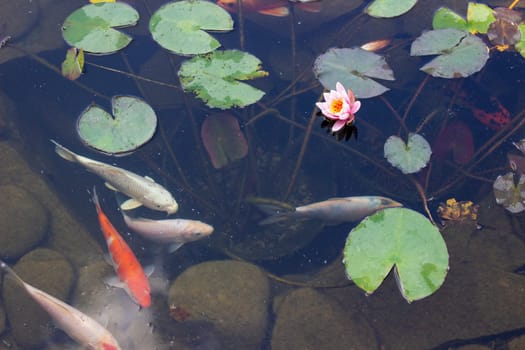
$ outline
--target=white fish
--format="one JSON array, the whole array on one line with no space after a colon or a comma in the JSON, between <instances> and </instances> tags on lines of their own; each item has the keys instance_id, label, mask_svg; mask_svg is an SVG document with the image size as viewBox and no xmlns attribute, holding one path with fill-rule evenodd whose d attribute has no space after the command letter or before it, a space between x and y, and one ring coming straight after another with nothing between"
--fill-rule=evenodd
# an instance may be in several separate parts
<instances>
[{"instance_id":1,"label":"white fish","mask_svg":"<svg viewBox=\"0 0 525 350\"><path fill-rule=\"evenodd\" d=\"M394 207L401 207L402 204L386 197L374 196L358 196L354 197L333 198L323 201L313 203L295 208L285 203L279 202L271 199L255 198L248 199L248 202L254 204L270 216L259 223L263 225L276 223L294 219L297 220L319 220L330 225L346 222L358 221L382 209Z\"/></svg>"},{"instance_id":2,"label":"white fish","mask_svg":"<svg viewBox=\"0 0 525 350\"><path fill-rule=\"evenodd\" d=\"M7 264L0 260L0 267L22 287L26 290L26 291L50 316L57 327L61 329L73 339L86 348L92 350L121 350L117 341L110 332L92 318L58 299L38 289L23 281Z\"/></svg>"},{"instance_id":3,"label":"white fish","mask_svg":"<svg viewBox=\"0 0 525 350\"><path fill-rule=\"evenodd\" d=\"M175 251L185 243L197 240L211 235L214 229L212 226L200 221L195 220L181 219L152 220L143 218L134 218L127 215L121 210L125 222L130 229L148 239L160 243L170 243L169 252L171 253Z\"/></svg>"},{"instance_id":4,"label":"white fish","mask_svg":"<svg viewBox=\"0 0 525 350\"><path fill-rule=\"evenodd\" d=\"M122 193L132 198L124 203L121 208L125 210L129 210L142 205L153 210L164 211L170 214L175 213L178 209L178 204L169 191L162 186L154 182L151 178L141 176L129 171L76 154L53 140L50 141L55 145L55 152L66 160L80 164L88 170L104 179L109 187Z\"/></svg>"}]
</instances>

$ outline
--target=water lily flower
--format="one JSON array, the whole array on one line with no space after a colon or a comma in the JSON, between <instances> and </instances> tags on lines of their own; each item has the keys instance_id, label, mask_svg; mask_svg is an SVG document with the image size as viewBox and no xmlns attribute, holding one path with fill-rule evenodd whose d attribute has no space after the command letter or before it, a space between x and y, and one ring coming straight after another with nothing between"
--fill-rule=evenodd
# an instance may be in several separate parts
<instances>
[{"instance_id":1,"label":"water lily flower","mask_svg":"<svg viewBox=\"0 0 525 350\"><path fill-rule=\"evenodd\" d=\"M325 102L317 102L316 105L325 117L332 120L336 120L331 129L334 133L342 129L346 125L351 125L354 121L356 112L361 108L361 101L356 101L353 93L350 89L346 90L340 82L336 82L336 90L330 90L330 92L324 94Z\"/></svg>"}]
</instances>

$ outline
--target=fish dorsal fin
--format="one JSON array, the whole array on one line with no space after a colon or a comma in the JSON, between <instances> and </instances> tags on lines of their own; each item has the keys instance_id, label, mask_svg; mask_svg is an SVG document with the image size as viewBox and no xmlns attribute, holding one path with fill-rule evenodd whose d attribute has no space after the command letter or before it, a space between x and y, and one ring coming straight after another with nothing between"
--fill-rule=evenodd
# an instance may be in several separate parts
<instances>
[{"instance_id":1,"label":"fish dorsal fin","mask_svg":"<svg viewBox=\"0 0 525 350\"><path fill-rule=\"evenodd\" d=\"M139 207L143 204L135 199L131 198L123 202L120 206L121 210L127 211L130 210L138 208Z\"/></svg>"},{"instance_id":2,"label":"fish dorsal fin","mask_svg":"<svg viewBox=\"0 0 525 350\"><path fill-rule=\"evenodd\" d=\"M109 189L113 191L118 192L118 190L113 186L107 182L105 182L105 186Z\"/></svg>"},{"instance_id":3,"label":"fish dorsal fin","mask_svg":"<svg viewBox=\"0 0 525 350\"><path fill-rule=\"evenodd\" d=\"M258 12L262 14L267 15L279 17L283 17L289 15L289 9L285 6L281 6L283 7L278 7L274 8L266 9L259 10Z\"/></svg>"},{"instance_id":4,"label":"fish dorsal fin","mask_svg":"<svg viewBox=\"0 0 525 350\"><path fill-rule=\"evenodd\" d=\"M148 176L144 176L144 178L154 183L155 183L155 180Z\"/></svg>"}]
</instances>

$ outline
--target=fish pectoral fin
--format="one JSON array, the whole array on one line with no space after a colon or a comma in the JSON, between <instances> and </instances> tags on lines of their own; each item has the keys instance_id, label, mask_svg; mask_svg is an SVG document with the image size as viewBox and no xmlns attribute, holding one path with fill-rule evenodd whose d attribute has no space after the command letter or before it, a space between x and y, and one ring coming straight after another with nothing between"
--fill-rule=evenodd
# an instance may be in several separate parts
<instances>
[{"instance_id":1,"label":"fish pectoral fin","mask_svg":"<svg viewBox=\"0 0 525 350\"><path fill-rule=\"evenodd\" d=\"M155 269L155 266L153 265L149 265L143 268L144 272L144 274L148 277L150 277L153 273Z\"/></svg>"},{"instance_id":2,"label":"fish pectoral fin","mask_svg":"<svg viewBox=\"0 0 525 350\"><path fill-rule=\"evenodd\" d=\"M118 192L118 190L113 186L107 182L105 182L105 186L109 189L113 191Z\"/></svg>"},{"instance_id":3,"label":"fish pectoral fin","mask_svg":"<svg viewBox=\"0 0 525 350\"><path fill-rule=\"evenodd\" d=\"M113 260L110 254L104 254L103 257L105 262L111 266L114 267L115 265Z\"/></svg>"},{"instance_id":4,"label":"fish pectoral fin","mask_svg":"<svg viewBox=\"0 0 525 350\"><path fill-rule=\"evenodd\" d=\"M135 199L131 198L122 203L120 206L121 209L126 211L130 210L135 209L143 205L142 203Z\"/></svg>"},{"instance_id":5,"label":"fish pectoral fin","mask_svg":"<svg viewBox=\"0 0 525 350\"><path fill-rule=\"evenodd\" d=\"M170 254L174 252L180 248L184 243L175 243L171 244L168 248L168 251Z\"/></svg>"},{"instance_id":6,"label":"fish pectoral fin","mask_svg":"<svg viewBox=\"0 0 525 350\"><path fill-rule=\"evenodd\" d=\"M125 289L128 287L116 276L110 276L112 277L107 277L104 281L105 284L112 287Z\"/></svg>"},{"instance_id":7,"label":"fish pectoral fin","mask_svg":"<svg viewBox=\"0 0 525 350\"><path fill-rule=\"evenodd\" d=\"M279 7L268 9L259 10L258 12L265 15L275 16L279 17L283 17L289 15L289 10L287 7L283 6L281 7Z\"/></svg>"}]
</instances>

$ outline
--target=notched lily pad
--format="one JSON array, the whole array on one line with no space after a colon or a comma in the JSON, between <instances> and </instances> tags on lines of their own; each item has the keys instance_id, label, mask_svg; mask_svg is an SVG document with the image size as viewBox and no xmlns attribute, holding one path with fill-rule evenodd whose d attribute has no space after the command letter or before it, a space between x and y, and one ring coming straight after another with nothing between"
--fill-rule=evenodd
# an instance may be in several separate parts
<instances>
[{"instance_id":1,"label":"notched lily pad","mask_svg":"<svg viewBox=\"0 0 525 350\"><path fill-rule=\"evenodd\" d=\"M81 49L87 52L99 54L107 54L115 52L127 46L132 41L131 37L115 29L135 25L139 18L138 12L128 4L120 2L106 3L92 4L84 6L70 14L66 19L62 27L62 32L64 40L71 46Z\"/></svg>"},{"instance_id":2,"label":"notched lily pad","mask_svg":"<svg viewBox=\"0 0 525 350\"><path fill-rule=\"evenodd\" d=\"M229 13L219 6L209 1L198 1L200 0L189 1L185 1L171 2L164 5L152 15L149 26L154 40L163 47L177 54L184 55L191 55L208 53L216 49L221 46L219 42L205 31L214 31L221 32L233 30L233 21Z\"/></svg>"},{"instance_id":3,"label":"notched lily pad","mask_svg":"<svg viewBox=\"0 0 525 350\"><path fill-rule=\"evenodd\" d=\"M434 29L440 29L451 28L469 32L473 34L479 33L486 34L490 24L495 21L494 12L488 5L470 2L469 1L467 12L467 18L465 18L448 8L442 7L437 10L434 15L432 24Z\"/></svg>"},{"instance_id":4,"label":"notched lily pad","mask_svg":"<svg viewBox=\"0 0 525 350\"><path fill-rule=\"evenodd\" d=\"M403 14L409 11L417 2L417 0L374 0L364 11L373 17L388 18L395 17Z\"/></svg>"},{"instance_id":5,"label":"notched lily pad","mask_svg":"<svg viewBox=\"0 0 525 350\"><path fill-rule=\"evenodd\" d=\"M506 174L498 176L493 184L493 188L496 202L512 213L518 213L525 210L525 175L520 175L517 183L515 183L515 175L512 171Z\"/></svg>"},{"instance_id":6,"label":"notched lily pad","mask_svg":"<svg viewBox=\"0 0 525 350\"><path fill-rule=\"evenodd\" d=\"M399 288L404 298L409 302L427 297L436 291L443 283L448 270L448 252L444 241L439 231L427 218L415 211L405 208L390 208L378 212L366 218L349 233L344 250L344 263L348 277L360 288L368 294L373 293L380 285L393 268Z\"/></svg>"},{"instance_id":7,"label":"notched lily pad","mask_svg":"<svg viewBox=\"0 0 525 350\"><path fill-rule=\"evenodd\" d=\"M120 95L112 98L112 110L113 116L95 104L88 106L81 114L77 122L77 132L84 143L93 148L104 153L112 155L132 152L152 138L155 132L157 124L157 118L155 113L151 107L145 102L137 97Z\"/></svg>"},{"instance_id":8,"label":"notched lily pad","mask_svg":"<svg viewBox=\"0 0 525 350\"><path fill-rule=\"evenodd\" d=\"M248 53L237 50L226 50L224 51L215 51L207 55L195 57L183 63L180 68L178 75L184 90L193 92L210 107L225 109L231 108L236 106L243 107L256 102L264 96L264 92L240 81L267 76L267 72L261 70L261 61L256 57Z\"/></svg>"},{"instance_id":9,"label":"notched lily pad","mask_svg":"<svg viewBox=\"0 0 525 350\"><path fill-rule=\"evenodd\" d=\"M375 53L364 50L360 48L332 48L323 54L318 56L314 64L314 72L319 80L326 89L330 90L339 82L352 90L357 98L368 98L378 96L389 90L388 88L373 79L391 80L395 80L393 72L383 57Z\"/></svg>"},{"instance_id":10,"label":"notched lily pad","mask_svg":"<svg viewBox=\"0 0 525 350\"><path fill-rule=\"evenodd\" d=\"M419 69L435 77L448 78L457 78L470 76L483 68L489 57L489 49L481 39L466 32L451 28L447 29L441 29L425 32L412 43L411 50L411 56L439 55Z\"/></svg>"},{"instance_id":11,"label":"notched lily pad","mask_svg":"<svg viewBox=\"0 0 525 350\"><path fill-rule=\"evenodd\" d=\"M397 168L405 174L408 174L417 172L428 164L432 152L429 144L424 137L414 133L409 133L407 145L399 136L390 136L386 141L384 145L384 155L387 159L389 163Z\"/></svg>"},{"instance_id":12,"label":"notched lily pad","mask_svg":"<svg viewBox=\"0 0 525 350\"><path fill-rule=\"evenodd\" d=\"M234 161L244 158L248 152L248 144L241 130L237 119L232 115L228 113L217 113L207 116L201 128L201 136L204 144L213 166L217 169L221 168Z\"/></svg>"}]
</instances>

